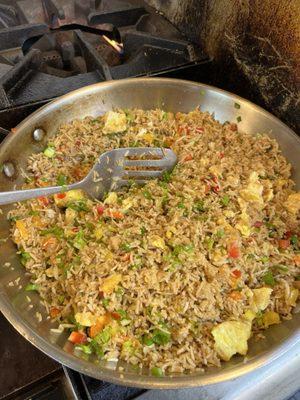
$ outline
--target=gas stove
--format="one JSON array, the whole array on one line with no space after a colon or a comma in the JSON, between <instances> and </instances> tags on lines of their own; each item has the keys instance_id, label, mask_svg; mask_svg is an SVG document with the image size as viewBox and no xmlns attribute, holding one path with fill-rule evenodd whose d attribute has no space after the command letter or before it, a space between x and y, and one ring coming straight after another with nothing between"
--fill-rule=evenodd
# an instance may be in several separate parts
<instances>
[{"instance_id":1,"label":"gas stove","mask_svg":"<svg viewBox=\"0 0 300 400\"><path fill-rule=\"evenodd\" d=\"M17 124L28 114L48 101L75 89L101 81L149 75L172 76L192 76L196 78L201 74L207 74L209 59L200 48L185 39L176 28L158 13L141 0L120 1L116 0L93 1L83 0L69 0L65 1L53 0L18 0L13 1L0 1L0 120L3 128L10 128L11 123Z\"/></svg>"},{"instance_id":2,"label":"gas stove","mask_svg":"<svg viewBox=\"0 0 300 400\"><path fill-rule=\"evenodd\" d=\"M198 45L190 42L170 23L160 14L141 0L30 0L0 1L0 141L5 137L5 133L42 105L56 97L83 86L107 80L149 75L155 75L188 79L220 86L220 81L214 81L214 64ZM17 333L4 317L0 315L0 369L0 399L35 399L122 400L183 399L228 400L265 399L273 384L285 381L290 384L272 395L272 400L280 400L287 398L299 388L297 373L300 365L299 348L293 350L277 365L276 373L268 367L248 376L229 383L204 388L164 392L148 391L141 389L123 387L93 379L62 366L39 351ZM259 397L258 392L262 389L260 377L264 377L264 386L263 397Z\"/></svg>"}]
</instances>

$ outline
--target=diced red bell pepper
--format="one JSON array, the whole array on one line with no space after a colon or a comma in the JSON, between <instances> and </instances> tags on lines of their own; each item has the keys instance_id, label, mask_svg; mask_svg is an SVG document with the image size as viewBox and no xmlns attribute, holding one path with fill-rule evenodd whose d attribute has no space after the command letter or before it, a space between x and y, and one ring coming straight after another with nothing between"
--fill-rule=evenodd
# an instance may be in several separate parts
<instances>
[{"instance_id":1,"label":"diced red bell pepper","mask_svg":"<svg viewBox=\"0 0 300 400\"><path fill-rule=\"evenodd\" d=\"M230 125L229 126L231 131L237 131L237 124L235 123L230 123Z\"/></svg>"},{"instance_id":2,"label":"diced red bell pepper","mask_svg":"<svg viewBox=\"0 0 300 400\"><path fill-rule=\"evenodd\" d=\"M224 158L224 152L220 152L219 155L220 160L221 159Z\"/></svg>"},{"instance_id":3,"label":"diced red bell pepper","mask_svg":"<svg viewBox=\"0 0 300 400\"><path fill-rule=\"evenodd\" d=\"M62 199L66 197L66 193L60 193L56 195L58 199Z\"/></svg>"},{"instance_id":4,"label":"diced red bell pepper","mask_svg":"<svg viewBox=\"0 0 300 400\"><path fill-rule=\"evenodd\" d=\"M239 258L240 256L240 250L237 242L232 242L228 247L228 256L232 258Z\"/></svg>"},{"instance_id":5,"label":"diced red bell pepper","mask_svg":"<svg viewBox=\"0 0 300 400\"><path fill-rule=\"evenodd\" d=\"M105 207L104 209L104 206L100 205L98 205L96 206L96 210L98 214L99 215L101 215L99 216L103 215Z\"/></svg>"},{"instance_id":6,"label":"diced red bell pepper","mask_svg":"<svg viewBox=\"0 0 300 400\"><path fill-rule=\"evenodd\" d=\"M254 223L254 227L259 228L263 225L263 222L261 221L257 221Z\"/></svg>"},{"instance_id":7,"label":"diced red bell pepper","mask_svg":"<svg viewBox=\"0 0 300 400\"><path fill-rule=\"evenodd\" d=\"M240 270L239 270L236 269L232 271L232 273L236 278L240 278L242 274Z\"/></svg>"},{"instance_id":8,"label":"diced red bell pepper","mask_svg":"<svg viewBox=\"0 0 300 400\"><path fill-rule=\"evenodd\" d=\"M293 234L293 232L291 231L287 231L286 233L285 231L284 238L285 239L290 239Z\"/></svg>"},{"instance_id":9,"label":"diced red bell pepper","mask_svg":"<svg viewBox=\"0 0 300 400\"><path fill-rule=\"evenodd\" d=\"M115 312L111 312L111 315L113 319L119 320L121 317L119 313Z\"/></svg>"},{"instance_id":10,"label":"diced red bell pepper","mask_svg":"<svg viewBox=\"0 0 300 400\"><path fill-rule=\"evenodd\" d=\"M280 249L284 249L283 250L288 248L290 244L290 239L279 239L278 241L278 245Z\"/></svg>"},{"instance_id":11,"label":"diced red bell pepper","mask_svg":"<svg viewBox=\"0 0 300 400\"><path fill-rule=\"evenodd\" d=\"M73 331L70 335L68 339L70 341L75 344L82 344L86 342L87 340L87 335L85 333L76 331Z\"/></svg>"}]
</instances>

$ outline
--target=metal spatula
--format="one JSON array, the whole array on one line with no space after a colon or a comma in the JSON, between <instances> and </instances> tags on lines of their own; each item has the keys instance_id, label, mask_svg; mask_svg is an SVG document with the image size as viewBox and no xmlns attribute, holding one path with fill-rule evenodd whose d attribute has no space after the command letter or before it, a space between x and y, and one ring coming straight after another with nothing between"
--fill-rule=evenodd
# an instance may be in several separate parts
<instances>
[{"instance_id":1,"label":"metal spatula","mask_svg":"<svg viewBox=\"0 0 300 400\"><path fill-rule=\"evenodd\" d=\"M132 181L140 185L145 183L152 178L158 178L165 172L173 169L177 161L176 155L172 150L163 148L152 148L146 147L144 148L122 148L109 151L102 154L86 177L79 182L62 187L58 186L32 189L10 191L8 192L0 192L0 205L8 204L41 196L45 196L75 189L82 189L89 195L94 198L101 199L106 192L119 189L122 187L130 185Z\"/></svg>"}]
</instances>

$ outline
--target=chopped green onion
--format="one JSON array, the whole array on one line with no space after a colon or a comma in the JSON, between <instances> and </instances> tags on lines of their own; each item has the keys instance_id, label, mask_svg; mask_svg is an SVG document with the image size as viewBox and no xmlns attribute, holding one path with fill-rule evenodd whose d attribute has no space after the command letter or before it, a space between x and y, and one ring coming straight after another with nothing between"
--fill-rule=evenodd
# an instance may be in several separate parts
<instances>
[{"instance_id":1,"label":"chopped green onion","mask_svg":"<svg viewBox=\"0 0 300 400\"><path fill-rule=\"evenodd\" d=\"M234 107L237 109L241 109L239 108L241 107L239 103L234 103Z\"/></svg>"},{"instance_id":2,"label":"chopped green onion","mask_svg":"<svg viewBox=\"0 0 300 400\"><path fill-rule=\"evenodd\" d=\"M74 210L79 212L82 211L89 211L89 209L86 204L87 203L83 200L79 200L77 201L68 203L67 208L70 208Z\"/></svg>"},{"instance_id":3,"label":"chopped green onion","mask_svg":"<svg viewBox=\"0 0 300 400\"><path fill-rule=\"evenodd\" d=\"M163 370L161 368L157 367L153 367L152 369L151 367L151 374L156 377L160 377L164 376Z\"/></svg>"},{"instance_id":4,"label":"chopped green onion","mask_svg":"<svg viewBox=\"0 0 300 400\"><path fill-rule=\"evenodd\" d=\"M171 172L167 171L165 171L162 176L162 178L163 182L168 183L170 182L171 178Z\"/></svg>"},{"instance_id":5,"label":"chopped green onion","mask_svg":"<svg viewBox=\"0 0 300 400\"><path fill-rule=\"evenodd\" d=\"M64 300L65 300L65 296L64 295L60 295L59 294L58 299L59 304L63 304Z\"/></svg>"},{"instance_id":6,"label":"chopped green onion","mask_svg":"<svg viewBox=\"0 0 300 400\"><path fill-rule=\"evenodd\" d=\"M199 200L194 204L193 209L196 212L201 212L201 213L205 211L204 205L204 201L203 200Z\"/></svg>"},{"instance_id":7,"label":"chopped green onion","mask_svg":"<svg viewBox=\"0 0 300 400\"><path fill-rule=\"evenodd\" d=\"M218 230L216 234L218 238L222 238L225 234L225 233L223 229L219 230Z\"/></svg>"},{"instance_id":8,"label":"chopped green onion","mask_svg":"<svg viewBox=\"0 0 300 400\"><path fill-rule=\"evenodd\" d=\"M82 344L78 344L80 345L76 345L76 348L78 348L82 350L85 354L92 354L92 349L91 345L87 344L88 345Z\"/></svg>"},{"instance_id":9,"label":"chopped green onion","mask_svg":"<svg viewBox=\"0 0 300 400\"><path fill-rule=\"evenodd\" d=\"M152 338L146 335L145 334L142 338L142 343L146 345L146 346L150 346L154 344L154 342Z\"/></svg>"},{"instance_id":10,"label":"chopped green onion","mask_svg":"<svg viewBox=\"0 0 300 400\"><path fill-rule=\"evenodd\" d=\"M145 189L144 191L143 189L143 193L142 191L144 197L149 200L153 199L152 198L152 196L149 190Z\"/></svg>"},{"instance_id":11,"label":"chopped green onion","mask_svg":"<svg viewBox=\"0 0 300 400\"><path fill-rule=\"evenodd\" d=\"M73 246L78 249L80 250L81 249L86 245L86 243L84 239L84 233L81 229L76 235L74 239Z\"/></svg>"},{"instance_id":12,"label":"chopped green onion","mask_svg":"<svg viewBox=\"0 0 300 400\"><path fill-rule=\"evenodd\" d=\"M238 116L237 118L237 122L241 122L242 120L241 116Z\"/></svg>"},{"instance_id":13,"label":"chopped green onion","mask_svg":"<svg viewBox=\"0 0 300 400\"><path fill-rule=\"evenodd\" d=\"M221 199L221 201L220 199L222 205L224 206L228 206L228 205L230 201L230 197L228 195L224 195Z\"/></svg>"},{"instance_id":14,"label":"chopped green onion","mask_svg":"<svg viewBox=\"0 0 300 400\"><path fill-rule=\"evenodd\" d=\"M64 230L62 228L58 227L51 227L53 228L46 229L41 231L40 234L43 236L50 234L51 236L51 234L58 238L62 238L64 234Z\"/></svg>"},{"instance_id":15,"label":"chopped green onion","mask_svg":"<svg viewBox=\"0 0 300 400\"><path fill-rule=\"evenodd\" d=\"M30 283L26 285L25 290L26 291L38 291L38 287L37 285L33 283Z\"/></svg>"},{"instance_id":16,"label":"chopped green onion","mask_svg":"<svg viewBox=\"0 0 300 400\"><path fill-rule=\"evenodd\" d=\"M266 263L269 261L269 257L267 256L263 256L260 260L261 262Z\"/></svg>"},{"instance_id":17,"label":"chopped green onion","mask_svg":"<svg viewBox=\"0 0 300 400\"><path fill-rule=\"evenodd\" d=\"M120 248L122 248L120 249L126 252L130 252L132 249L130 245L126 243L122 244L121 244Z\"/></svg>"},{"instance_id":18,"label":"chopped green onion","mask_svg":"<svg viewBox=\"0 0 300 400\"><path fill-rule=\"evenodd\" d=\"M52 147L51 146L47 147L44 151L44 155L49 158L53 158L55 155L55 149Z\"/></svg>"},{"instance_id":19,"label":"chopped green onion","mask_svg":"<svg viewBox=\"0 0 300 400\"><path fill-rule=\"evenodd\" d=\"M94 339L98 344L106 344L111 338L111 328L110 326L106 326L99 334L98 333Z\"/></svg>"},{"instance_id":20,"label":"chopped green onion","mask_svg":"<svg viewBox=\"0 0 300 400\"><path fill-rule=\"evenodd\" d=\"M262 278L265 284L266 284L270 286L274 286L276 282L275 281L274 277L271 271L268 271Z\"/></svg>"},{"instance_id":21,"label":"chopped green onion","mask_svg":"<svg viewBox=\"0 0 300 400\"><path fill-rule=\"evenodd\" d=\"M144 236L145 235L147 231L145 227L141 227L141 235Z\"/></svg>"},{"instance_id":22,"label":"chopped green onion","mask_svg":"<svg viewBox=\"0 0 300 400\"><path fill-rule=\"evenodd\" d=\"M122 319L128 319L128 315L126 311L122 309L118 309L117 312L120 316L122 321Z\"/></svg>"},{"instance_id":23,"label":"chopped green onion","mask_svg":"<svg viewBox=\"0 0 300 400\"><path fill-rule=\"evenodd\" d=\"M94 353L99 357L102 358L104 355L104 351L101 345L94 339L90 342L90 344L91 348Z\"/></svg>"},{"instance_id":24,"label":"chopped green onion","mask_svg":"<svg viewBox=\"0 0 300 400\"><path fill-rule=\"evenodd\" d=\"M165 345L170 342L171 337L170 333L160 330L156 329L153 332L153 334L152 339L155 344L161 345Z\"/></svg>"},{"instance_id":25,"label":"chopped green onion","mask_svg":"<svg viewBox=\"0 0 300 400\"><path fill-rule=\"evenodd\" d=\"M39 211L34 210L30 210L28 214L31 216L38 216L39 215Z\"/></svg>"},{"instance_id":26,"label":"chopped green onion","mask_svg":"<svg viewBox=\"0 0 300 400\"><path fill-rule=\"evenodd\" d=\"M212 250L214 243L214 239L212 238L207 238L205 241L206 245L208 250Z\"/></svg>"},{"instance_id":27,"label":"chopped green onion","mask_svg":"<svg viewBox=\"0 0 300 400\"><path fill-rule=\"evenodd\" d=\"M185 252L190 253L194 251L194 246L192 245L175 245L172 253L174 256L178 256L180 253Z\"/></svg>"},{"instance_id":28,"label":"chopped green onion","mask_svg":"<svg viewBox=\"0 0 300 400\"><path fill-rule=\"evenodd\" d=\"M179 202L181 203L178 203L177 207L180 209L185 209L186 208L184 204L185 203Z\"/></svg>"},{"instance_id":29,"label":"chopped green onion","mask_svg":"<svg viewBox=\"0 0 300 400\"><path fill-rule=\"evenodd\" d=\"M296 247L298 246L298 237L296 235L292 235L290 239L291 244Z\"/></svg>"},{"instance_id":30,"label":"chopped green onion","mask_svg":"<svg viewBox=\"0 0 300 400\"><path fill-rule=\"evenodd\" d=\"M31 257L29 253L27 252L22 252L20 253L21 257L21 261L22 265L24 265L25 266L27 262Z\"/></svg>"},{"instance_id":31,"label":"chopped green onion","mask_svg":"<svg viewBox=\"0 0 300 400\"><path fill-rule=\"evenodd\" d=\"M168 113L164 111L162 111L162 120L164 120L168 119Z\"/></svg>"},{"instance_id":32,"label":"chopped green onion","mask_svg":"<svg viewBox=\"0 0 300 400\"><path fill-rule=\"evenodd\" d=\"M59 174L57 178L57 185L62 186L66 185L67 183L67 177L65 175L61 174Z\"/></svg>"},{"instance_id":33,"label":"chopped green onion","mask_svg":"<svg viewBox=\"0 0 300 400\"><path fill-rule=\"evenodd\" d=\"M103 306L106 308L108 307L110 300L111 299L106 298L105 297L102 301Z\"/></svg>"}]
</instances>

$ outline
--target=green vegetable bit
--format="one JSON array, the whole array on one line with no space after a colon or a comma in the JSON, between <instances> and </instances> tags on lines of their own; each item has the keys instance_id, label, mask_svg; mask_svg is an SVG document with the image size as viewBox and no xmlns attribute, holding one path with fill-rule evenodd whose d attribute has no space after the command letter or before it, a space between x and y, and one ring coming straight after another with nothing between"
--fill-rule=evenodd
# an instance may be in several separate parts
<instances>
[{"instance_id":1,"label":"green vegetable bit","mask_svg":"<svg viewBox=\"0 0 300 400\"><path fill-rule=\"evenodd\" d=\"M128 315L126 311L122 309L118 309L117 312L120 316L122 321L122 319L128 319Z\"/></svg>"},{"instance_id":2,"label":"green vegetable bit","mask_svg":"<svg viewBox=\"0 0 300 400\"><path fill-rule=\"evenodd\" d=\"M31 257L29 253L27 252L22 252L20 253L21 257L21 261L22 265L24 265L25 266L27 262Z\"/></svg>"},{"instance_id":3,"label":"green vegetable bit","mask_svg":"<svg viewBox=\"0 0 300 400\"><path fill-rule=\"evenodd\" d=\"M221 199L221 201L220 199L222 205L224 206L228 206L228 205L230 201L230 197L228 195L224 195Z\"/></svg>"},{"instance_id":4,"label":"green vegetable bit","mask_svg":"<svg viewBox=\"0 0 300 400\"><path fill-rule=\"evenodd\" d=\"M290 241L293 246L298 247L298 237L296 235L292 235L290 239Z\"/></svg>"},{"instance_id":5,"label":"green vegetable bit","mask_svg":"<svg viewBox=\"0 0 300 400\"><path fill-rule=\"evenodd\" d=\"M62 238L64 235L64 230L62 228L58 227L53 227L45 230L43 230L39 233L43 236L51 234L58 238Z\"/></svg>"},{"instance_id":6,"label":"green vegetable bit","mask_svg":"<svg viewBox=\"0 0 300 400\"><path fill-rule=\"evenodd\" d=\"M183 202L179 202L181 203L178 203L177 207L180 209L185 209L186 208Z\"/></svg>"},{"instance_id":7,"label":"green vegetable bit","mask_svg":"<svg viewBox=\"0 0 300 400\"><path fill-rule=\"evenodd\" d=\"M164 376L163 370L161 368L157 367L153 367L152 369L151 367L151 374L156 377L160 377Z\"/></svg>"},{"instance_id":8,"label":"green vegetable bit","mask_svg":"<svg viewBox=\"0 0 300 400\"><path fill-rule=\"evenodd\" d=\"M241 122L242 120L241 116L238 116L237 118L237 122Z\"/></svg>"},{"instance_id":9,"label":"green vegetable bit","mask_svg":"<svg viewBox=\"0 0 300 400\"><path fill-rule=\"evenodd\" d=\"M193 210L196 212L201 213L205 211L204 205L204 201L203 200L199 200L196 202L195 203L193 207Z\"/></svg>"},{"instance_id":10,"label":"green vegetable bit","mask_svg":"<svg viewBox=\"0 0 300 400\"><path fill-rule=\"evenodd\" d=\"M287 272L289 271L288 267L284 265L279 264L277 265L273 265L272 268L273 268L280 271L281 272Z\"/></svg>"},{"instance_id":11,"label":"green vegetable bit","mask_svg":"<svg viewBox=\"0 0 300 400\"><path fill-rule=\"evenodd\" d=\"M154 344L154 342L152 338L146 335L145 334L142 338L142 343L147 346L150 346Z\"/></svg>"},{"instance_id":12,"label":"green vegetable bit","mask_svg":"<svg viewBox=\"0 0 300 400\"><path fill-rule=\"evenodd\" d=\"M72 202L67 205L67 207L79 212L82 211L89 211L89 209L85 201L83 200L77 200L79 201Z\"/></svg>"},{"instance_id":13,"label":"green vegetable bit","mask_svg":"<svg viewBox=\"0 0 300 400\"><path fill-rule=\"evenodd\" d=\"M92 354L93 350L90 344L79 344L81 345L77 345L76 348L78 348L82 350L84 354Z\"/></svg>"},{"instance_id":14,"label":"green vegetable bit","mask_svg":"<svg viewBox=\"0 0 300 400\"><path fill-rule=\"evenodd\" d=\"M141 235L144 236L145 235L147 231L145 227L141 227Z\"/></svg>"},{"instance_id":15,"label":"green vegetable bit","mask_svg":"<svg viewBox=\"0 0 300 400\"><path fill-rule=\"evenodd\" d=\"M156 344L161 345L165 345L170 342L171 337L170 333L157 329L156 328L153 332L152 341Z\"/></svg>"},{"instance_id":16,"label":"green vegetable bit","mask_svg":"<svg viewBox=\"0 0 300 400\"><path fill-rule=\"evenodd\" d=\"M104 351L102 346L98 343L97 342L94 338L90 343L90 346L94 354L95 353L98 357L102 358L104 355Z\"/></svg>"},{"instance_id":17,"label":"green vegetable bit","mask_svg":"<svg viewBox=\"0 0 300 400\"><path fill-rule=\"evenodd\" d=\"M97 343L101 345L105 344L109 342L111 338L111 327L109 326L107 326L97 335L96 336L94 339Z\"/></svg>"},{"instance_id":18,"label":"green vegetable bit","mask_svg":"<svg viewBox=\"0 0 300 400\"><path fill-rule=\"evenodd\" d=\"M124 243L120 245L121 250L122 250L126 252L130 252L132 249L130 245L126 243Z\"/></svg>"},{"instance_id":19,"label":"green vegetable bit","mask_svg":"<svg viewBox=\"0 0 300 400\"><path fill-rule=\"evenodd\" d=\"M102 301L103 306L106 308L107 308L110 302L110 299L108 298L104 298Z\"/></svg>"},{"instance_id":20,"label":"green vegetable bit","mask_svg":"<svg viewBox=\"0 0 300 400\"><path fill-rule=\"evenodd\" d=\"M172 173L168 171L165 171L162 176L162 181L166 183L169 183L171 179L171 175Z\"/></svg>"},{"instance_id":21,"label":"green vegetable bit","mask_svg":"<svg viewBox=\"0 0 300 400\"><path fill-rule=\"evenodd\" d=\"M144 191L143 189L143 193L142 191L144 197L149 200L153 199L152 198L152 196L149 190L145 189Z\"/></svg>"},{"instance_id":22,"label":"green vegetable bit","mask_svg":"<svg viewBox=\"0 0 300 400\"><path fill-rule=\"evenodd\" d=\"M218 238L220 238L224 237L225 233L223 229L219 230L218 230L216 234Z\"/></svg>"},{"instance_id":23,"label":"green vegetable bit","mask_svg":"<svg viewBox=\"0 0 300 400\"><path fill-rule=\"evenodd\" d=\"M26 285L25 290L26 291L38 291L38 287L37 285L33 283L30 283Z\"/></svg>"},{"instance_id":24,"label":"green vegetable bit","mask_svg":"<svg viewBox=\"0 0 300 400\"><path fill-rule=\"evenodd\" d=\"M267 256L263 256L260 260L261 262L266 263L269 261L269 257Z\"/></svg>"},{"instance_id":25,"label":"green vegetable bit","mask_svg":"<svg viewBox=\"0 0 300 400\"><path fill-rule=\"evenodd\" d=\"M262 278L263 282L268 285L270 286L274 286L276 282L275 281L274 277L271 271L268 271Z\"/></svg>"},{"instance_id":26,"label":"green vegetable bit","mask_svg":"<svg viewBox=\"0 0 300 400\"><path fill-rule=\"evenodd\" d=\"M55 149L53 147L49 146L43 151L45 152L43 152L45 156L49 158L53 158L55 155Z\"/></svg>"},{"instance_id":27,"label":"green vegetable bit","mask_svg":"<svg viewBox=\"0 0 300 400\"><path fill-rule=\"evenodd\" d=\"M234 103L234 107L237 109L241 109L239 108L241 107L239 103Z\"/></svg>"},{"instance_id":28,"label":"green vegetable bit","mask_svg":"<svg viewBox=\"0 0 300 400\"><path fill-rule=\"evenodd\" d=\"M86 244L85 240L84 239L84 233L81 229L76 235L74 239L73 246L79 250L83 248Z\"/></svg>"},{"instance_id":29,"label":"green vegetable bit","mask_svg":"<svg viewBox=\"0 0 300 400\"><path fill-rule=\"evenodd\" d=\"M62 174L59 174L57 178L57 185L62 186L66 185L68 182L68 180L66 176Z\"/></svg>"}]
</instances>

